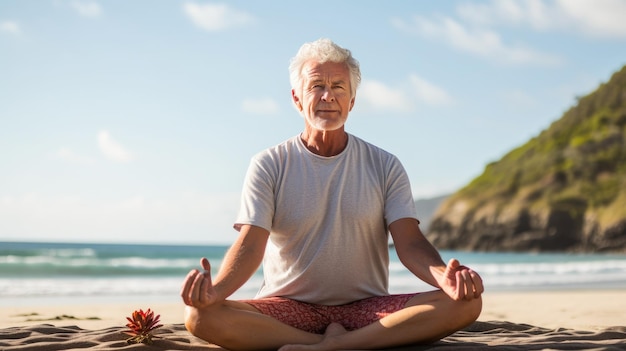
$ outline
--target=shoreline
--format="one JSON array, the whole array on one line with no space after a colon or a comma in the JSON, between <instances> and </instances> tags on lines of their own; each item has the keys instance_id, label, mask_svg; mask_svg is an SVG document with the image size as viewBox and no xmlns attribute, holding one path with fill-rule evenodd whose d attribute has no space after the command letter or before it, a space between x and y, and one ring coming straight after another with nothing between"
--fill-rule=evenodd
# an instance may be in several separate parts
<instances>
[{"instance_id":1,"label":"shoreline","mask_svg":"<svg viewBox=\"0 0 626 351\"><path fill-rule=\"evenodd\" d=\"M501 292L485 293L483 300L483 310L478 321L506 321L514 323L526 324L551 329L563 328L581 330L597 330L603 328L618 326L626 326L625 314L626 316L626 289L590 289L588 290L553 290L525 292Z\"/></svg>"},{"instance_id":2,"label":"shoreline","mask_svg":"<svg viewBox=\"0 0 626 351\"><path fill-rule=\"evenodd\" d=\"M616 326L626 326L626 322L623 317L626 313L626 289L598 289L594 290L556 291L486 292L483 296L483 310L478 321L504 321L513 323L526 324L549 329L565 328L569 329L588 330ZM3 301L0 311L0 329L48 324L59 326L77 326L83 329L95 330L117 326L122 327L126 325L126 317L131 315L134 310L151 308L156 314L160 314L162 324L183 324L184 304L176 299L161 300L135 297L131 299L108 299L100 300L96 297L73 300L69 298L47 300L43 298L32 299L33 303L28 304L29 299L19 298L20 303L10 304L10 300Z\"/></svg>"}]
</instances>

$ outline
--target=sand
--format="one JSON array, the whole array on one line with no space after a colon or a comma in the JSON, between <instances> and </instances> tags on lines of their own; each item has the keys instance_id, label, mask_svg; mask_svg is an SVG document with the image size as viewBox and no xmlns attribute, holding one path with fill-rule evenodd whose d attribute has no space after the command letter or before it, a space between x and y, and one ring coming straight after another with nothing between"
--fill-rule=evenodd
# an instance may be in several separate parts
<instances>
[{"instance_id":1,"label":"sand","mask_svg":"<svg viewBox=\"0 0 626 351\"><path fill-rule=\"evenodd\" d=\"M501 292L485 294L483 312L477 323L433 345L408 347L403 350L550 350L626 350L626 290L561 291L512 293ZM127 345L123 333L126 318L134 310L151 308L161 316L161 322L166 325L156 332L161 338L155 340L153 348L170 350L219 349L189 335L182 326L184 306L180 303L153 303L143 306L132 303L77 304L57 305L11 306L5 303L0 306L0 350L53 350L76 349L109 350L144 348L146 345Z\"/></svg>"}]
</instances>

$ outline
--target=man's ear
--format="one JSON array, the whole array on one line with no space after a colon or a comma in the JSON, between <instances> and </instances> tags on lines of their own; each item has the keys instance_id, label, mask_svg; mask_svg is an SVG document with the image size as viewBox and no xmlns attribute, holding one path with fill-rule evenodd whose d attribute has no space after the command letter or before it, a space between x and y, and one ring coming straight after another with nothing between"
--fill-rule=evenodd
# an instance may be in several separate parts
<instances>
[{"instance_id":1,"label":"man's ear","mask_svg":"<svg viewBox=\"0 0 626 351\"><path fill-rule=\"evenodd\" d=\"M351 111L355 103L355 98L357 97L353 97L350 102L350 106L349 111Z\"/></svg>"},{"instance_id":2,"label":"man's ear","mask_svg":"<svg viewBox=\"0 0 626 351\"><path fill-rule=\"evenodd\" d=\"M298 111L302 111L303 107L299 97L296 94L295 89L292 89L291 91L292 95L292 99L295 105L298 110Z\"/></svg>"}]
</instances>

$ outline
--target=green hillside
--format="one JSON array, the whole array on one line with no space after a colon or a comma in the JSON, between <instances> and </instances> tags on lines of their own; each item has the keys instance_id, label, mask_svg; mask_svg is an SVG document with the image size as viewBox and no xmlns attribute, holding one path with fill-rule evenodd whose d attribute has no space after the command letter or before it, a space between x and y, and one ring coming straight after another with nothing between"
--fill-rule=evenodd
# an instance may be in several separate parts
<instances>
[{"instance_id":1,"label":"green hillside","mask_svg":"<svg viewBox=\"0 0 626 351\"><path fill-rule=\"evenodd\" d=\"M436 236L454 235L446 232L460 219L452 219L447 215L455 204L463 203L463 222L502 222L504 217L510 220L510 213L543 214L544 219L549 215L546 211L566 213L585 230L585 226L595 226L595 234L588 230L579 236L594 235L608 228L623 227L622 223L626 223L626 65L606 83L601 85L592 93L582 98L558 120L536 137L505 155L501 160L488 164L482 174L465 187L449 198L438 211L440 223L433 228ZM472 234L465 227L464 234Z\"/></svg>"}]
</instances>

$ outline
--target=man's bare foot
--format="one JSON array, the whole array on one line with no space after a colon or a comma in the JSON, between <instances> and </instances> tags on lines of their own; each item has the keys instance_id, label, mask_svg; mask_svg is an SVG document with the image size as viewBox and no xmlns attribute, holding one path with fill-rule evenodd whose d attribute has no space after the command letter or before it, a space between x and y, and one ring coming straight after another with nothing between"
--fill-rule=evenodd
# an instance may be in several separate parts
<instances>
[{"instance_id":1,"label":"man's bare foot","mask_svg":"<svg viewBox=\"0 0 626 351\"><path fill-rule=\"evenodd\" d=\"M347 331L341 324L334 322L332 322L332 323L328 325L326 330L324 334L326 336L334 336L346 333Z\"/></svg>"},{"instance_id":2,"label":"man's bare foot","mask_svg":"<svg viewBox=\"0 0 626 351\"><path fill-rule=\"evenodd\" d=\"M328 325L328 326L324 334L324 338L321 342L317 344L307 345L286 345L280 348L279 351L290 351L307 350L326 351L337 350L337 347L335 345L336 338L334 337L347 333L347 331L341 324L337 323L332 323Z\"/></svg>"}]
</instances>

